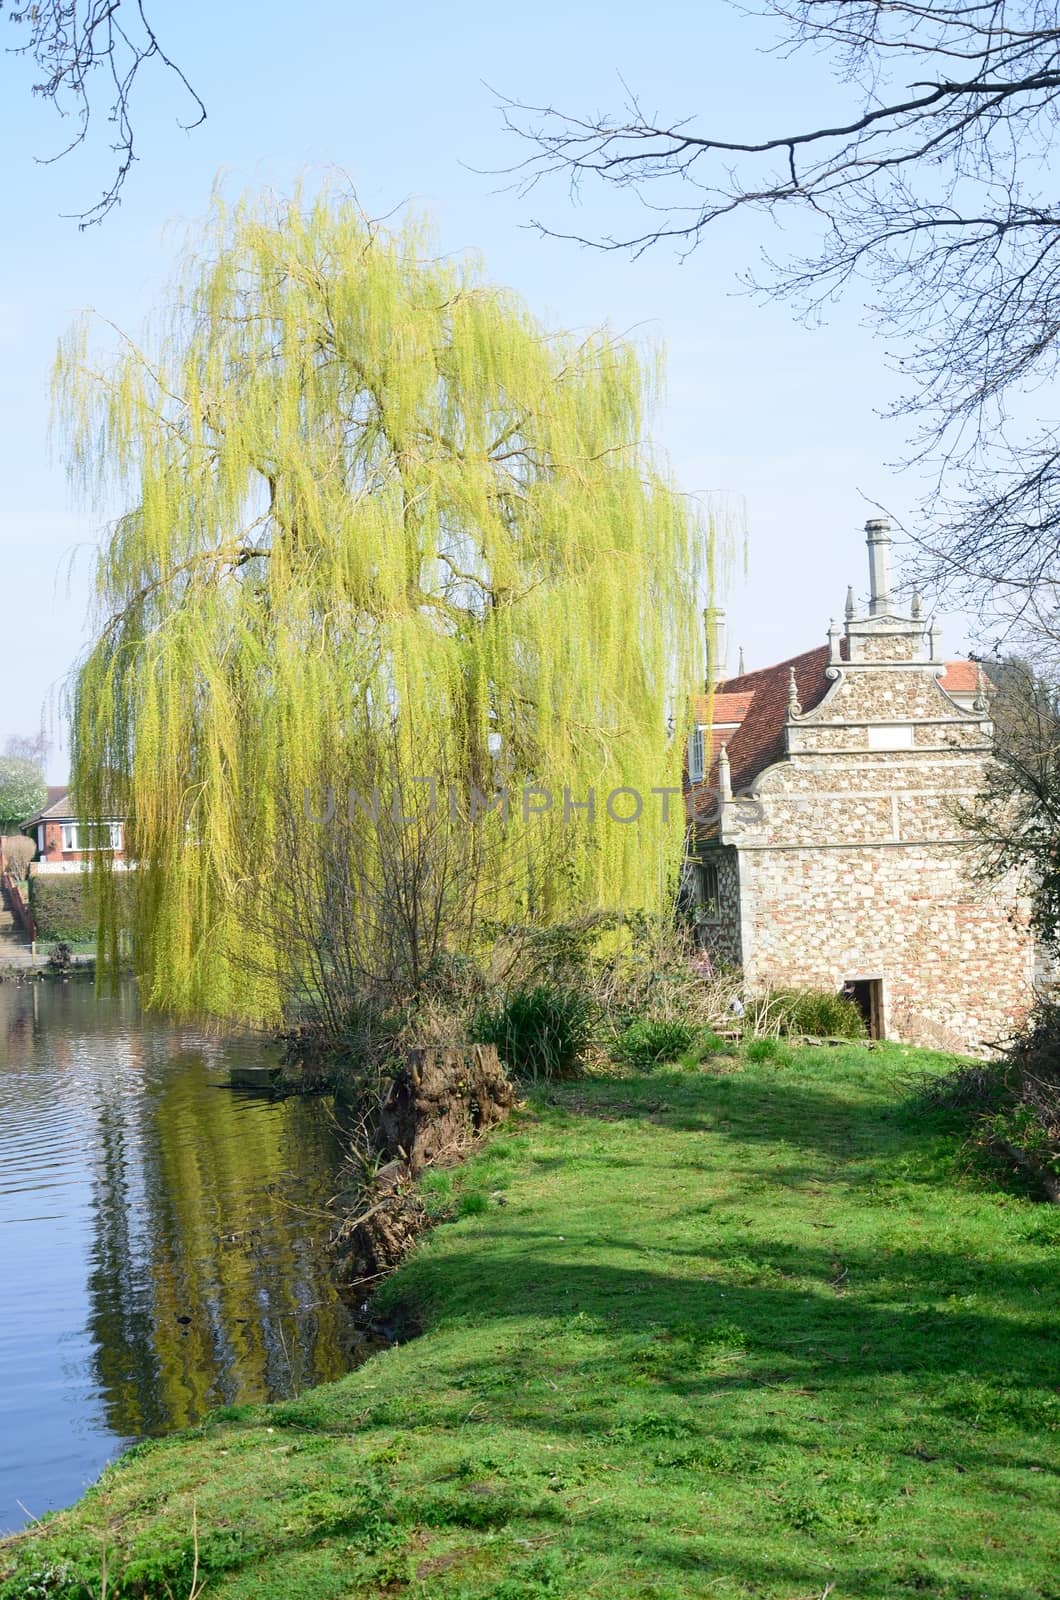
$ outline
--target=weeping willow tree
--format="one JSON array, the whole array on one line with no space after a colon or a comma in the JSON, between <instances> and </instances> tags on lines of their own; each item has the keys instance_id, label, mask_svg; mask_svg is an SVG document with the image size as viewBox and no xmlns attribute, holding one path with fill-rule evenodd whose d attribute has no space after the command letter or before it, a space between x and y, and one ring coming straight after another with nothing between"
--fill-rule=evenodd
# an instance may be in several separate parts
<instances>
[{"instance_id":1,"label":"weeping willow tree","mask_svg":"<svg viewBox=\"0 0 1060 1600\"><path fill-rule=\"evenodd\" d=\"M54 385L75 480L103 503L126 505L98 556L96 640L79 666L74 697L74 785L82 812L101 821L124 815L135 860L134 950L146 1002L173 1010L275 1021L284 1014L295 979L284 928L325 932L329 908L286 893L282 862L319 852L329 790L348 830L342 848L370 870L381 850L379 783L428 805L442 848L463 858L440 916L444 943L461 948L485 916L549 921L599 908L659 908L682 848L682 803L655 791L681 785L685 692L700 674L699 611L714 532L655 462L643 436L658 369L605 330L579 340L544 330L515 295L485 282L476 261L439 258L421 221L387 231L366 219L352 198L325 192L313 198L219 200L160 317L141 338L97 357L88 320L61 344ZM118 914L108 865L98 861L101 969L115 960ZM384 863L373 881L389 894Z\"/></svg>"}]
</instances>

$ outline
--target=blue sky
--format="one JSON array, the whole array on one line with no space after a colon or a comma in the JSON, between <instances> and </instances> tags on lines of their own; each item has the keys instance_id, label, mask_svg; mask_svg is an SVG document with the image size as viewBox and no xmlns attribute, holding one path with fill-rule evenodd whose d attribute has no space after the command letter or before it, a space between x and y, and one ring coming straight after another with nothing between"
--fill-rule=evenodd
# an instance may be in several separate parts
<instances>
[{"instance_id":1,"label":"blue sky","mask_svg":"<svg viewBox=\"0 0 1060 1600\"><path fill-rule=\"evenodd\" d=\"M546 0L525 11L467 0L455 11L416 1L372 9L324 0L301 12L272 0L218 7L202 0L156 1L151 11L164 46L186 71L208 106L208 121L190 134L177 125L187 107L177 86L157 71L142 79L136 106L139 160L118 210L85 233L59 215L90 205L110 175L102 123L89 149L50 167L33 160L58 148L62 130L48 107L31 99L32 65L14 56L0 57L0 146L5 152L5 226L0 262L0 545L5 605L0 670L0 737L36 729L43 705L61 737L61 683L85 641L98 517L77 505L67 486L58 442L48 445L49 375L57 338L86 305L134 333L168 281L183 228L204 213L217 175L230 187L289 186L299 172L341 168L373 215L408 202L433 214L445 250L480 249L490 277L520 289L538 315L568 330L606 324L667 348L668 391L653 428L685 490L715 492L747 507L747 570L737 560L725 589L733 670L739 644L752 668L819 643L850 582L863 592L868 579L860 528L876 500L905 514L918 486L888 466L901 452L901 430L877 415L897 393L883 343L863 326L857 299L836 308L825 326L807 331L782 306L761 305L739 293L738 272L789 242L766 218L736 218L685 261L663 248L635 261L540 237L526 226L532 216L586 233L623 227L615 195L589 193L575 212L560 185L523 199L489 172L521 159L526 150L506 132L491 87L516 98L582 111L618 108L625 78L650 113L695 114L710 125L757 136L845 103L821 59L771 55L772 28L718 0L648 6L623 0L571 6ZM959 655L966 644L963 619L943 615L945 652ZM60 742L49 766L53 782L65 777L67 756Z\"/></svg>"}]
</instances>

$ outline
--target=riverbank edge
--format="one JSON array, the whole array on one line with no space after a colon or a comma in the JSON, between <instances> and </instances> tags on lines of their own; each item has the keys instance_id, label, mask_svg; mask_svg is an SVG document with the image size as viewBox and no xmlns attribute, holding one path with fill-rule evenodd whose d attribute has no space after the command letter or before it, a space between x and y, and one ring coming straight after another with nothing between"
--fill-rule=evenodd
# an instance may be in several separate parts
<instances>
[{"instance_id":1,"label":"riverbank edge","mask_svg":"<svg viewBox=\"0 0 1060 1600\"><path fill-rule=\"evenodd\" d=\"M55 966L50 955L37 953L15 962L9 959L0 961L0 982L12 982L37 981L41 979L64 981L71 979L94 980L96 975L96 956L86 954L75 954L68 969ZM124 981L135 978L134 970L130 967L120 967L116 974L117 979Z\"/></svg>"},{"instance_id":2,"label":"riverbank edge","mask_svg":"<svg viewBox=\"0 0 1060 1600\"><path fill-rule=\"evenodd\" d=\"M830 1147L819 1178L833 1187L833 1219L809 1224L834 1230L827 1254L848 1255L853 1221L842 1193L888 1186L872 1156L877 1124L900 1149L902 1177L891 1173L892 1206L910 1208L913 1224L951 1222L948 1209L1023 1228L1008 1240L1006 1284L1022 1289L1029 1221L1039 1223L1041 1208L985 1190L959 1171L959 1131L932 1116L898 1117L888 1100L894 1069L939 1072L953 1059L888 1048L874 1059L854 1046L839 1052L792 1051L787 1064L717 1062L704 1071L582 1081L537 1095L462 1168L428 1174L422 1188L430 1203L455 1222L430 1234L380 1293L384 1302L417 1306L424 1337L377 1358L347 1377L283 1405L216 1412L195 1429L127 1452L76 1505L0 1546L0 1595L9 1600L43 1594L84 1598L74 1566L98 1580L100 1540L115 1543L111 1596L172 1593L193 1557L218 1594L242 1594L241 1572L265 1595L331 1596L339 1562L351 1593L494 1594L497 1582L520 1582L519 1596L581 1593L593 1565L632 1562L614 1594L705 1594L700 1575L662 1590L636 1578L638 1529L660 1515L657 1479L664 1466L667 1495L682 1502L662 1518L670 1538L689 1546L689 1476L732 1476L735 1461L694 1461L696 1434L676 1387L661 1380L679 1345L712 1353L713 1387L728 1389L727 1367L755 1361L756 1340L740 1340L739 1306L751 1310L748 1245L725 1277L733 1317L708 1326L705 1346L673 1324L674 1305L649 1280L635 1293L655 1295L654 1305L638 1304L608 1344L604 1368L610 1426L581 1451L578 1436L543 1420L565 1404L591 1414L595 1381L583 1348L606 1336L599 1294L589 1310L564 1301L566 1274L577 1282L589 1212L630 1233L627 1248L653 1256L674 1242L659 1236L660 1212L671 1224L696 1186L680 1175L691 1141L708 1136L715 1158L724 1155L734 1113L750 1153L761 1156L763 1134L785 1160L770 1180L794 1204L791 1157L825 1147L821 1118L855 1118L860 1129L849 1157ZM990 1582L994 1600L1052 1594L1036 1575L1040 1528L981 1571L980 1541L943 1561L958 1502L976 1498L964 1465L949 1497L944 1472L925 1465L976 1453L975 1429L954 1438L952 1421L925 1447L907 1453L899 1471L942 1497L936 1511L897 1501L894 1509L918 1524L900 1539L932 1545L931 1557L918 1555L938 1597L960 1593L958 1584ZM789 1577L767 1592L785 1597L827 1585L860 1518L872 1520L856 1489L862 1471L846 1460L854 1501L849 1527L835 1510L817 1517L811 1506L783 1523L782 1543L795 1550ZM589 1484L610 1502L609 1544L565 1557L563 1537L577 1527ZM561 1483L516 1496L507 1451L553 1463ZM1048 1471L1040 1446L1006 1428L1013 1512L1037 1485L1010 1461L1020 1451L1034 1451L1033 1473ZM806 1412L797 1372L771 1374L772 1404ZM740 1159L723 1177L749 1211L762 1174ZM644 1498L640 1506L617 1505L614 1457L623 1458ZM286 1508L277 1550L255 1545L263 1504L272 1527L277 1493ZM768 1526L772 1494L761 1495L762 1462L749 1456L747 1483ZM545 1269L549 1242L574 1245L560 1275ZM845 1270L822 1287L825 1312L842 1306ZM650 1174L642 1213L628 1192L638 1166ZM690 1292L674 1256L670 1266L673 1301ZM512 1233L533 1241L531 1265L511 1250ZM254 1515L233 1478L248 1473L256 1495ZM696 1155L694 1167L712 1201L711 1163ZM909 1574L891 1586L871 1585L873 1595L908 1593ZM504 1270L513 1295L497 1294L496 1278ZM321 1476L324 1456L333 1450L335 1471ZM602 1437L609 1462L593 1458ZM761 1544L762 1527L743 1531ZM51 1587L33 1588L47 1570Z\"/></svg>"}]
</instances>

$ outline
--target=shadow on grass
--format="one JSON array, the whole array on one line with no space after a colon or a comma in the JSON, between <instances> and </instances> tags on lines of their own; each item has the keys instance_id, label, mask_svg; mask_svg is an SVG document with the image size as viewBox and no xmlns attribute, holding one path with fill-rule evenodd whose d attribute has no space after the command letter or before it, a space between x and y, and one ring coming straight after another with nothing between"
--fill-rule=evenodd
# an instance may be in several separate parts
<instances>
[{"instance_id":1,"label":"shadow on grass","mask_svg":"<svg viewBox=\"0 0 1060 1600\"><path fill-rule=\"evenodd\" d=\"M1056 1515L1056 1459L1047 1455L1047 1434L1060 1420L1048 1258L1005 1257L992 1197L982 1196L982 1246L954 1244L937 1218L903 1241L897 1229L926 1219L865 1205L879 1169L902 1165L903 1182L938 1184L953 1124L863 1071L849 1085L778 1070L577 1083L550 1093L549 1142L517 1204L439 1233L393 1280L393 1295L424 1305L428 1336L348 1378L246 1420L209 1423L203 1433L270 1427L336 1449L336 1482L345 1450L380 1444L380 1522L413 1539L424 1530L479 1530L469 1561L489 1547L507 1596L581 1594L580 1568L610 1562L611 1593L663 1597L720 1594L815 1600L835 1581L838 1594L883 1600L910 1593L1026 1600L1049 1593L1024 1581L1016 1540L1009 1570L987 1551L987 1523L1002 1507L1040 1548ZM431 1576L431 1594L485 1597L499 1590L457 1569ZM268 1571L328 1533L323 1519L301 1540L276 1527ZM717 1176L723 1154L733 1193L701 1204L700 1174ZM642 1171L657 1174L641 1229L633 1185ZM531 1546L548 1544L555 1579L538 1575ZM822 1238L791 1237L788 1206ZM400 1437L408 1441L404 1466L389 1464ZM366 1537L342 1521L336 1540ZM661 1520L671 1495L684 1509Z\"/></svg>"},{"instance_id":2,"label":"shadow on grass","mask_svg":"<svg viewBox=\"0 0 1060 1600\"><path fill-rule=\"evenodd\" d=\"M569 1087L558 1085L541 1099L555 1110L606 1122L630 1120L664 1126L676 1132L701 1133L775 1146L788 1145L834 1159L894 1152L896 1148L922 1145L926 1135L959 1134L965 1124L957 1114L925 1108L912 1073L901 1082L890 1068L881 1068L876 1082L862 1068L849 1084L815 1082L789 1068L775 1068L771 1079L759 1067L744 1073L670 1073L623 1080L587 1079Z\"/></svg>"}]
</instances>

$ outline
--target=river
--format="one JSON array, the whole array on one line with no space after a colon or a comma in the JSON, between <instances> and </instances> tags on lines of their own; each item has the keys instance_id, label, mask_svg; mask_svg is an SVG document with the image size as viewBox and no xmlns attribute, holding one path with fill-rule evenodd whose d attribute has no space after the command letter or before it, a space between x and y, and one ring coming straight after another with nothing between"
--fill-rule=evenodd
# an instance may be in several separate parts
<instances>
[{"instance_id":1,"label":"river","mask_svg":"<svg viewBox=\"0 0 1060 1600\"><path fill-rule=\"evenodd\" d=\"M329 1103L321 1099L274 1102L223 1088L230 1063L265 1060L269 1047L253 1040L217 1038L140 1013L133 986L98 1002L89 983L75 981L0 985L0 1532L72 1502L128 1442L187 1426L218 1405L287 1397L348 1370L356 1335L334 1290L323 1246L329 1227L324 1205L337 1186L341 1147Z\"/></svg>"}]
</instances>

